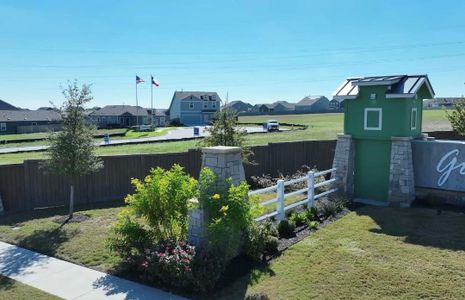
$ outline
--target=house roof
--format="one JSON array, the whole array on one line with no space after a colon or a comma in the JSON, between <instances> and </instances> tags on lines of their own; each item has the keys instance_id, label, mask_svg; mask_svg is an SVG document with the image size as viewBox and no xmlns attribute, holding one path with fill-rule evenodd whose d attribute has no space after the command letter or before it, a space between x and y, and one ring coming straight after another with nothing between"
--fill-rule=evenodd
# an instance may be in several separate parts
<instances>
[{"instance_id":1,"label":"house roof","mask_svg":"<svg viewBox=\"0 0 465 300\"><path fill-rule=\"evenodd\" d=\"M123 114L128 113L134 116L147 116L148 114L147 109L144 108L139 106L121 105L108 105L93 112L88 115L93 116L119 116Z\"/></svg>"},{"instance_id":2,"label":"house roof","mask_svg":"<svg viewBox=\"0 0 465 300\"><path fill-rule=\"evenodd\" d=\"M425 84L427 87L431 95L434 96L434 91L429 80L427 75L393 75L389 76L382 76L360 77L348 78L343 83L333 94L333 98L346 99L355 99L357 96L359 91L359 87L364 86L388 86L388 91L386 94L386 98L413 98L421 87Z\"/></svg>"},{"instance_id":3,"label":"house roof","mask_svg":"<svg viewBox=\"0 0 465 300\"><path fill-rule=\"evenodd\" d=\"M324 98L328 99L324 96L306 96L297 103L296 106L310 106L317 102L318 101Z\"/></svg>"},{"instance_id":4,"label":"house roof","mask_svg":"<svg viewBox=\"0 0 465 300\"><path fill-rule=\"evenodd\" d=\"M55 111L39 110L34 111L30 110L0 110L0 122L7 122L30 121L58 121L62 119L59 113Z\"/></svg>"},{"instance_id":5,"label":"house roof","mask_svg":"<svg viewBox=\"0 0 465 300\"><path fill-rule=\"evenodd\" d=\"M0 110L18 110L20 109L2 100L0 100Z\"/></svg>"},{"instance_id":6,"label":"house roof","mask_svg":"<svg viewBox=\"0 0 465 300\"><path fill-rule=\"evenodd\" d=\"M173 100L184 100L191 96L201 99L201 96L212 96L212 100L220 100L221 102L221 99L217 93L215 92L192 91L175 91L174 95L173 96Z\"/></svg>"},{"instance_id":7,"label":"house roof","mask_svg":"<svg viewBox=\"0 0 465 300\"><path fill-rule=\"evenodd\" d=\"M237 105L245 105L249 107L253 107L253 105L249 103L239 100L233 100L235 101L228 102L227 105L229 107Z\"/></svg>"},{"instance_id":8,"label":"house roof","mask_svg":"<svg viewBox=\"0 0 465 300\"><path fill-rule=\"evenodd\" d=\"M286 108L290 109L294 109L295 108L295 104L287 102L288 101L277 101L273 103L272 106L275 107L280 104Z\"/></svg>"}]
</instances>

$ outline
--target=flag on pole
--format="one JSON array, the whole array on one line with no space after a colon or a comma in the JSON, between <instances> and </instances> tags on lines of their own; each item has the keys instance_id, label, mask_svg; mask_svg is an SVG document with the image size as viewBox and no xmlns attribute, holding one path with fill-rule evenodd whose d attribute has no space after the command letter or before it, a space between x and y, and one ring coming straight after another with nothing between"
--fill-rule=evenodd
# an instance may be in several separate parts
<instances>
[{"instance_id":1,"label":"flag on pole","mask_svg":"<svg viewBox=\"0 0 465 300\"><path fill-rule=\"evenodd\" d=\"M144 82L146 82L138 76L136 74L136 84L138 84Z\"/></svg>"},{"instance_id":2,"label":"flag on pole","mask_svg":"<svg viewBox=\"0 0 465 300\"><path fill-rule=\"evenodd\" d=\"M159 81L157 81L152 75L151 77L151 83L157 87L161 86L160 85Z\"/></svg>"}]
</instances>

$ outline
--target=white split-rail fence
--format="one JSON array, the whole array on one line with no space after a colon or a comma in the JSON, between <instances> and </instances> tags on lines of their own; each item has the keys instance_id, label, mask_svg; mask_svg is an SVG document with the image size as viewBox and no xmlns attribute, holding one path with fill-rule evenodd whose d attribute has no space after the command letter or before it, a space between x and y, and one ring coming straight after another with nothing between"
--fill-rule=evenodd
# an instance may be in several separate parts
<instances>
[{"instance_id":1,"label":"white split-rail fence","mask_svg":"<svg viewBox=\"0 0 465 300\"><path fill-rule=\"evenodd\" d=\"M315 190L320 187L332 184L336 181L336 178L332 178L315 184L315 178L334 172L336 168L326 170L318 172L310 171L305 176L287 181L281 179L277 181L277 184L273 186L249 192L249 196L265 193L268 193L276 191L276 197L272 199L260 203L261 206L267 206L276 203L276 210L270 213L261 216L255 219L257 221L261 221L270 218L275 217L279 220L285 219L285 212L289 210L294 209L299 206L307 204L308 209L312 207L315 200L328 195L337 191L337 188L333 188L319 194L315 194ZM299 183L305 181L307 182L307 187L285 194L285 187L290 185ZM285 206L285 199L289 197L307 193L307 198L298 202Z\"/></svg>"}]
</instances>

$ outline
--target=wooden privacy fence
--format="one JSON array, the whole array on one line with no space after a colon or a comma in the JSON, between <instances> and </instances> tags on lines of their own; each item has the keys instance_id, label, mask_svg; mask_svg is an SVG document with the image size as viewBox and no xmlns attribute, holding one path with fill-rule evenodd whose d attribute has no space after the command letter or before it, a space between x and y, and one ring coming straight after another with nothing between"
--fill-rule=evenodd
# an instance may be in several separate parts
<instances>
[{"instance_id":1,"label":"wooden privacy fence","mask_svg":"<svg viewBox=\"0 0 465 300\"><path fill-rule=\"evenodd\" d=\"M177 153L147 154L102 157L104 164L104 168L93 174L81 177L75 182L75 204L81 204L124 199L127 194L132 192L131 178L143 178L149 173L150 169L156 167L169 168L174 164L182 165L187 173L197 178L199 174L201 165L201 150L191 149L189 151ZM45 207L58 206L66 204L69 196L69 184L64 177L46 173L40 167L40 160L27 160L23 164L9 165L0 165L0 195L6 212L16 212ZM245 165L246 177L249 181L251 176L259 176L266 173L276 177L279 173L287 175L293 173L303 165L324 169L331 168L336 143L335 139L330 141L308 141L281 143L274 143L262 146L253 147L255 165Z\"/></svg>"}]
</instances>

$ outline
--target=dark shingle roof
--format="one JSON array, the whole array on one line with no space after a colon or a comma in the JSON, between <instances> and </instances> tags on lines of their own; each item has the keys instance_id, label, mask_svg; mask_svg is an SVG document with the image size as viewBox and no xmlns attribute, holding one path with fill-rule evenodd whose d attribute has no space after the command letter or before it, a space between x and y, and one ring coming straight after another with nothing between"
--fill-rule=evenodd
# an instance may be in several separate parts
<instances>
[{"instance_id":1,"label":"dark shingle roof","mask_svg":"<svg viewBox=\"0 0 465 300\"><path fill-rule=\"evenodd\" d=\"M2 100L0 100L0 110L18 110L20 109Z\"/></svg>"},{"instance_id":2,"label":"dark shingle roof","mask_svg":"<svg viewBox=\"0 0 465 300\"><path fill-rule=\"evenodd\" d=\"M317 102L318 101L327 97L321 96L306 96L297 103L296 106L310 106Z\"/></svg>"},{"instance_id":3,"label":"dark shingle roof","mask_svg":"<svg viewBox=\"0 0 465 300\"><path fill-rule=\"evenodd\" d=\"M211 92L193 91L177 91L174 93L173 100L183 100L189 97L190 96L197 97L195 98L201 99L201 96L212 96L212 100L221 100L219 96L216 92Z\"/></svg>"},{"instance_id":4,"label":"dark shingle roof","mask_svg":"<svg viewBox=\"0 0 465 300\"><path fill-rule=\"evenodd\" d=\"M147 116L148 114L147 110L142 107L138 106L122 105L108 105L98 110L91 113L90 112L90 116L119 116L128 113L134 116Z\"/></svg>"},{"instance_id":5,"label":"dark shingle roof","mask_svg":"<svg viewBox=\"0 0 465 300\"><path fill-rule=\"evenodd\" d=\"M277 101L272 104L274 109L278 104L280 104L286 108L290 109L294 109L295 108L295 104L287 102L288 101Z\"/></svg>"},{"instance_id":6,"label":"dark shingle roof","mask_svg":"<svg viewBox=\"0 0 465 300\"><path fill-rule=\"evenodd\" d=\"M378 76L364 77L348 78L333 94L333 98L343 98L345 99L356 98L358 94L360 86L375 86L380 85L389 86L389 91L386 93L387 97L400 98L406 98L413 97L425 83L432 96L434 96L434 91L429 80L427 75L393 75L391 76Z\"/></svg>"},{"instance_id":7,"label":"dark shingle roof","mask_svg":"<svg viewBox=\"0 0 465 300\"><path fill-rule=\"evenodd\" d=\"M50 111L42 110L38 111L24 110L0 110L0 122L7 122L30 121L58 121L62 119L59 113L55 111Z\"/></svg>"}]
</instances>

